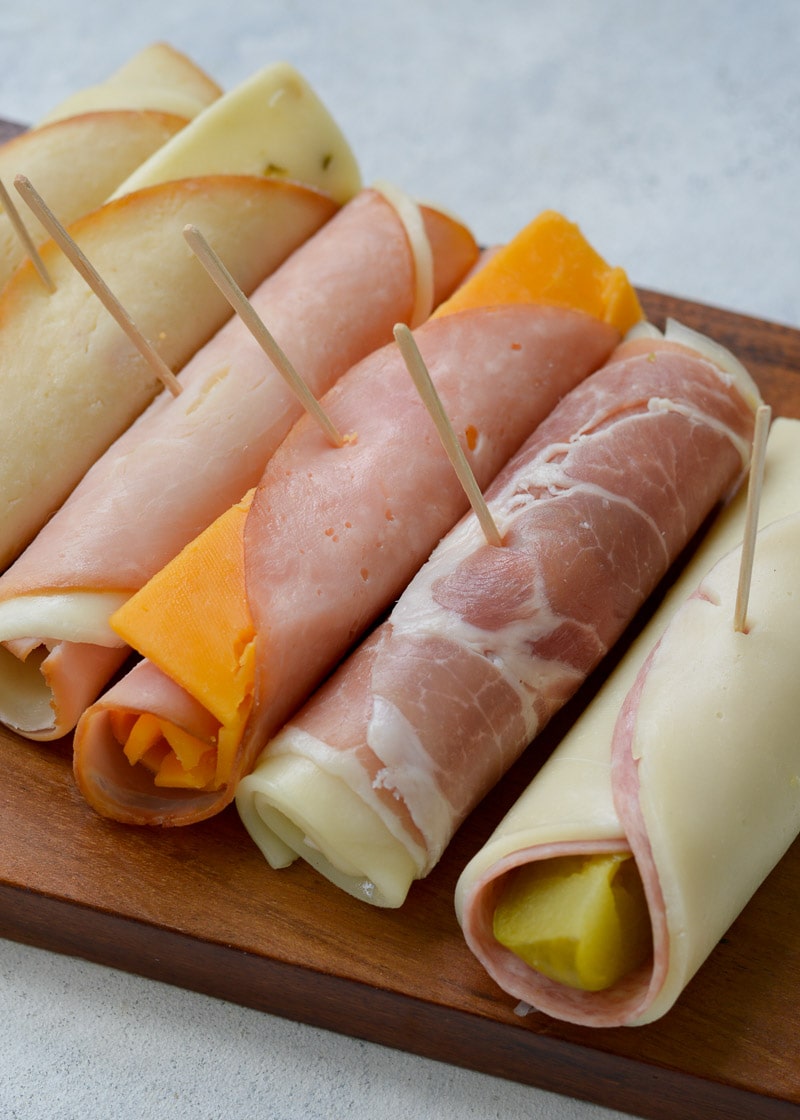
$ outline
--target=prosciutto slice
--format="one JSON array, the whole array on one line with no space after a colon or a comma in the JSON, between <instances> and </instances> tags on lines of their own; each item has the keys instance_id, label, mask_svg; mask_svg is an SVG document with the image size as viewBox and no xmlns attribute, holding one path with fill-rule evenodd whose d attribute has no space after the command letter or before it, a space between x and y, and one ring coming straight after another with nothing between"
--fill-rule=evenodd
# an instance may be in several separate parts
<instances>
[{"instance_id":1,"label":"prosciutto slice","mask_svg":"<svg viewBox=\"0 0 800 1120\"><path fill-rule=\"evenodd\" d=\"M748 462L756 391L746 374L738 382L706 357L684 345L650 335L621 345L606 366L570 392L502 471L486 495L504 547L485 544L475 515L465 518L439 545L384 623L268 745L251 776L240 783L236 799L242 819L269 859L274 835L357 896L381 905L400 906L412 880L430 872L459 824L598 663L712 509L738 483ZM352 821L356 800L372 824L360 837L341 833L337 818ZM391 864L371 854L390 845L397 855ZM319 786L317 818L305 790ZM347 788L344 811L333 810L341 785Z\"/></svg>"},{"instance_id":2,"label":"prosciutto slice","mask_svg":"<svg viewBox=\"0 0 800 1120\"><path fill-rule=\"evenodd\" d=\"M767 527L758 536L745 632L735 632L733 624L745 506L742 494L724 510L658 609L595 698L488 841L464 869L456 889L456 908L468 945L504 991L530 1007L567 1021L598 1027L645 1024L667 1013L730 924L800 831L800 806L796 789L800 755L797 736L798 704L795 678L798 653L797 587L800 582L800 527L796 483L800 460L800 422L779 418L770 435L760 510ZM633 852L647 901L654 945L651 959L606 990L584 993L542 976L494 939L492 927L494 908L510 873L533 862L605 852Z\"/></svg>"},{"instance_id":3,"label":"prosciutto slice","mask_svg":"<svg viewBox=\"0 0 800 1120\"><path fill-rule=\"evenodd\" d=\"M62 507L0 581L0 717L15 730L33 739L54 739L69 731L129 653L107 621L115 609L259 479L268 460L302 411L300 404L236 316L184 367L178 399L163 393L90 470ZM410 320L420 278L405 225L394 206L377 190L364 190L256 290L251 301L316 396L323 394L347 368L389 340L394 322ZM433 274L423 281L437 303L447 296L477 259L477 245L463 225L433 209L422 208L420 221Z\"/></svg>"}]
</instances>

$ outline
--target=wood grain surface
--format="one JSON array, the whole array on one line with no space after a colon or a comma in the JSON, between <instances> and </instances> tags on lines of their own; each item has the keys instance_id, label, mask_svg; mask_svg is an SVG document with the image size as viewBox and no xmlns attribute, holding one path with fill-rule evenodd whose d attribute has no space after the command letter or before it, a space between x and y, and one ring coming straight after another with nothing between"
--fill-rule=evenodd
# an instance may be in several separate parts
<instances>
[{"instance_id":1,"label":"wood grain surface","mask_svg":"<svg viewBox=\"0 0 800 1120\"><path fill-rule=\"evenodd\" d=\"M337 891L302 864L271 873L231 809L212 821L186 829L151 832L115 825L94 815L79 798L71 776L70 741L41 747L0 730L0 936L72 955L329 1029L658 1120L800 1119L800 841L793 846L667 1016L656 1024L636 1029L593 1030L562 1024L535 1013L522 1019L465 948L454 914L453 889L461 868L485 839L603 679L606 669L596 674L461 829L432 876L412 888L407 904L398 911L378 911ZM800 417L800 331L654 293L643 292L643 302L656 323L669 314L731 346L750 368L776 414Z\"/></svg>"}]
</instances>

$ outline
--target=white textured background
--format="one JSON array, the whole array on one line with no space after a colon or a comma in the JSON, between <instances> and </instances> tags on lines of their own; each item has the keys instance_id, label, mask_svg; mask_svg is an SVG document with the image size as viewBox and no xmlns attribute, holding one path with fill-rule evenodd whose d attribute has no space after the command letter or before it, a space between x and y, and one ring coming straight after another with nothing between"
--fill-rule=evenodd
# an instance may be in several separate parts
<instances>
[{"instance_id":1,"label":"white textured background","mask_svg":"<svg viewBox=\"0 0 800 1120\"><path fill-rule=\"evenodd\" d=\"M604 256L625 266L635 283L800 327L800 7L795 0L569 0L442 0L434 2L241 0L236 4L201 0L70 0L3 0L0 10L0 115L30 123L74 89L100 79L148 41L166 39L193 57L228 88L268 62L283 58L300 68L338 119L360 160L366 182L382 176L459 213L484 244L506 239L543 207L557 207L578 223ZM0 942L0 1117L4 1120L117 1120L256 1120L336 1118L611 1120L613 1112L304 1027L109 970Z\"/></svg>"},{"instance_id":2,"label":"white textured background","mask_svg":"<svg viewBox=\"0 0 800 1120\"><path fill-rule=\"evenodd\" d=\"M66 93L101 76L153 38L166 38L190 54L228 88L266 63L284 57L304 72L337 117L360 158L365 179L391 178L424 198L450 205L486 243L509 237L538 210L552 205L579 222L601 251L626 265L636 283L796 325L800 322L798 169L800 158L800 10L795 0L602 0L439 0L342 0L239 0L238 4L193 0L141 0L121 6L118 0L19 0L7 1L0 16L0 112L33 121Z\"/></svg>"}]
</instances>

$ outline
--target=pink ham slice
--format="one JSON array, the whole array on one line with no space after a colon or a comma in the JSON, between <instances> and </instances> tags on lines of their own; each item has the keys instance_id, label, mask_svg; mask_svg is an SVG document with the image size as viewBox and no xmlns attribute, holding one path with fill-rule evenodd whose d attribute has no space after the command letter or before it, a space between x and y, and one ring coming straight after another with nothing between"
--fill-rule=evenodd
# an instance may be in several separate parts
<instances>
[{"instance_id":1,"label":"pink ham slice","mask_svg":"<svg viewBox=\"0 0 800 1120\"><path fill-rule=\"evenodd\" d=\"M266 463L303 409L240 321L235 316L181 372L183 391L177 400L163 393L88 473L69 499L0 581L0 602L20 596L70 589L132 593L259 479ZM415 271L407 234L396 211L380 193L367 189L346 206L253 294L251 301L316 396L322 395L346 369L390 339L393 325L410 317L415 299ZM39 727L15 727L32 738L53 739L67 732L125 659L126 648L60 640L46 631L6 643L6 649L21 659L45 652L39 672L52 695L52 708ZM477 259L477 247L467 229L439 212L422 207L422 216L433 254L435 302L446 299Z\"/></svg>"},{"instance_id":2,"label":"pink ham slice","mask_svg":"<svg viewBox=\"0 0 800 1120\"><path fill-rule=\"evenodd\" d=\"M364 772L372 803L391 833L406 832L410 847L426 852L420 875L431 870L457 827L610 648L714 506L735 486L748 462L754 410L730 378L704 357L672 342L650 339L622 344L608 365L572 391L498 476L486 495L504 541L502 549L485 545L475 516L466 517L441 543L380 628L298 712L260 759L308 750L335 774Z\"/></svg>"}]
</instances>

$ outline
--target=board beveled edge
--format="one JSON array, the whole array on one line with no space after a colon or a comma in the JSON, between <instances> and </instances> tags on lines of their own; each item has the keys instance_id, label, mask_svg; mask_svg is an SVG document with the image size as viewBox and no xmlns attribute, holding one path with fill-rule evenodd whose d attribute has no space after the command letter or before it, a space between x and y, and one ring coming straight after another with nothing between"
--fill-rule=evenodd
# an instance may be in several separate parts
<instances>
[{"instance_id":1,"label":"board beveled edge","mask_svg":"<svg viewBox=\"0 0 800 1120\"><path fill-rule=\"evenodd\" d=\"M534 1031L528 1031L469 1012L427 1002L416 997L266 957L26 890L0 884L0 937L74 957L333 1032L636 1115L648 1120L725 1120L799 1120L800 1104L752 1093L730 1085ZM88 940L83 928L92 929Z\"/></svg>"}]
</instances>

